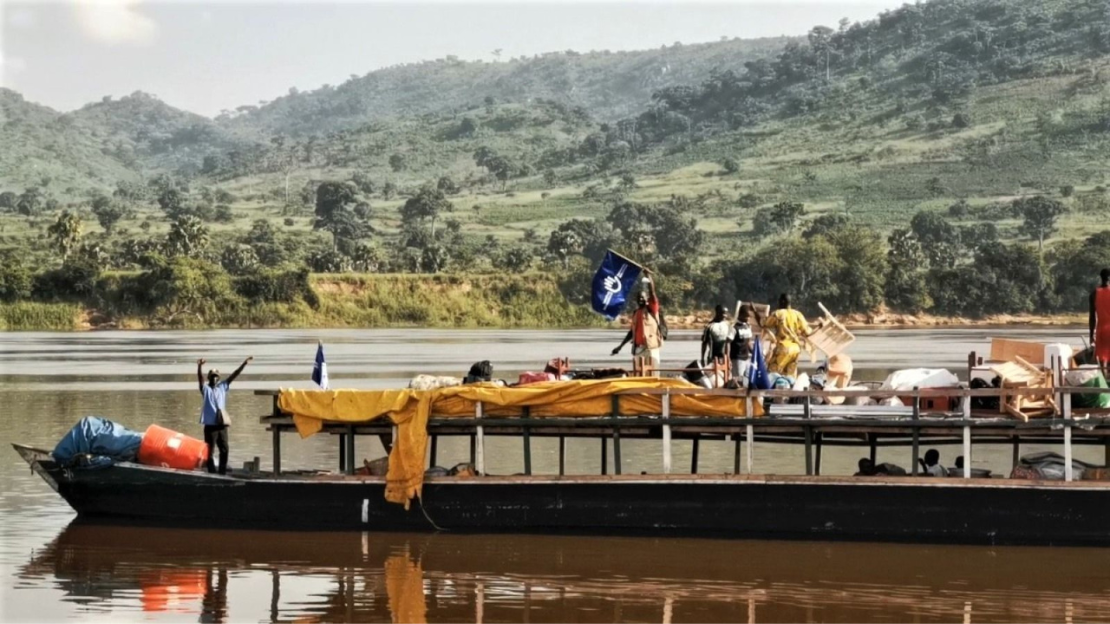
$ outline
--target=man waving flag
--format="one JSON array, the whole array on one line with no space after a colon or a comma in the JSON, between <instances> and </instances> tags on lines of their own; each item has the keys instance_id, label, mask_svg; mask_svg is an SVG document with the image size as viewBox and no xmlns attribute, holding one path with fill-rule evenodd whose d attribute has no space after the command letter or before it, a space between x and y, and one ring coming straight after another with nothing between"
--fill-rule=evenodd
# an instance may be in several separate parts
<instances>
[{"instance_id":1,"label":"man waving flag","mask_svg":"<svg viewBox=\"0 0 1110 624\"><path fill-rule=\"evenodd\" d=\"M312 380L322 389L328 389L328 379L327 368L322 343L318 341L318 347L312 374Z\"/></svg>"},{"instance_id":2,"label":"man waving flag","mask_svg":"<svg viewBox=\"0 0 1110 624\"><path fill-rule=\"evenodd\" d=\"M611 321L619 315L628 300L629 295L641 273L641 267L609 249L593 279L591 303L593 309Z\"/></svg>"}]
</instances>

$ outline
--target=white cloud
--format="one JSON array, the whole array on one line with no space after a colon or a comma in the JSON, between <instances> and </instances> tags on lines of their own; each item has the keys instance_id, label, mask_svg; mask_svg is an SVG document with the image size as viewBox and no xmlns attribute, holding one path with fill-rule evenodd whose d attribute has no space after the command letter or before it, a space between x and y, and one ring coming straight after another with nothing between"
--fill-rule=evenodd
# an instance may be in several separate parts
<instances>
[{"instance_id":1,"label":"white cloud","mask_svg":"<svg viewBox=\"0 0 1110 624\"><path fill-rule=\"evenodd\" d=\"M75 4L76 18L82 30L92 39L109 44L133 44L142 45L152 43L158 32L158 24L153 20L136 9L142 0L78 0Z\"/></svg>"}]
</instances>

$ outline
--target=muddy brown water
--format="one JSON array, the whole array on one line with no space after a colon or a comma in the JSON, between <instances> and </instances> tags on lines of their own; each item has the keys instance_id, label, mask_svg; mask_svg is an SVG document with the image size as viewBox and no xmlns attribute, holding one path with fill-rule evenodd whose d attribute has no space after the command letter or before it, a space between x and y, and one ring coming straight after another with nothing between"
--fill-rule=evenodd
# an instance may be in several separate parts
<instances>
[{"instance_id":1,"label":"muddy brown water","mask_svg":"<svg viewBox=\"0 0 1110 624\"><path fill-rule=\"evenodd\" d=\"M0 453L0 618L4 621L187 621L191 622L566 621L1089 621L1110 619L1110 578L1104 549L988 547L625 537L353 533L288 533L221 530L218 526L172 529L109 526L76 522L73 512L6 447ZM269 434L251 423L269 408L268 400L250 393L257 388L308 387L316 340L324 341L333 387L400 387L415 373L462 374L474 359L491 359L496 375L510 378L555 356L568 356L576 366L622 365L607 353L622 336L618 331L255 331L184 332L0 333L0 439L51 448L81 415L102 415L139 431L153 422L198 435L195 360L203 356L227 374L247 354L256 359L232 389L232 461L235 466L258 455L269 465ZM1079 343L1079 329L861 330L852 351L860 378L881 379L889 370L912 366L964 367L968 350L986 351L990 335ZM336 442L318 436L302 441L288 438L283 448L285 467L334 467ZM757 472L802 473L801 448L759 444L754 454ZM660 470L658 442L624 441L623 470ZM490 472L519 472L522 460L517 442L495 439L487 442ZM600 461L597 442L569 440L568 472L597 473ZM678 331L664 352L665 365L681 366L697 355L696 333ZM700 472L731 471L731 443L703 442ZM1010 462L1010 447L977 447L973 465L1006 473ZM823 461L826 474L850 474L860 450L829 448ZM533 463L536 472L557 471L555 440L535 440ZM464 439L440 441L441 465L463 460L468 452ZM882 448L879 459L908 465L908 450ZM359 440L358 456L372 459L382 453L375 441ZM1102 449L1078 448L1077 458L1102 463ZM688 442L675 444L675 465L689 461ZM958 451L946 446L941 459L950 463Z\"/></svg>"}]
</instances>

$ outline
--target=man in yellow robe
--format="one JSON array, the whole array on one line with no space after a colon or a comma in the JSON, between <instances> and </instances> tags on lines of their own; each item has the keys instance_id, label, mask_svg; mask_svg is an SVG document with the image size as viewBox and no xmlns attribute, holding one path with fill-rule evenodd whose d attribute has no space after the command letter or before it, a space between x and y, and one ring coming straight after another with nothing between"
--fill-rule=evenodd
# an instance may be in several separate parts
<instances>
[{"instance_id":1,"label":"man in yellow robe","mask_svg":"<svg viewBox=\"0 0 1110 624\"><path fill-rule=\"evenodd\" d=\"M775 340L774 348L767 362L769 372L793 378L797 377L797 363L802 344L813 331L802 313L792 308L789 296L785 293L780 296L777 309L766 318L759 322L764 329L772 332Z\"/></svg>"}]
</instances>

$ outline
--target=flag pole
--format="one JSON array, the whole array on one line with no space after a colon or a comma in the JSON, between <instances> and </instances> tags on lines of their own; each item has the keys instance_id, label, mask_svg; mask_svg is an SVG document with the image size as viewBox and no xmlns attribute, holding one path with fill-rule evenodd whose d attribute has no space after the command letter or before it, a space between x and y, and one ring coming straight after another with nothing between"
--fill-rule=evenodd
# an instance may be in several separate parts
<instances>
[{"instance_id":1,"label":"flag pole","mask_svg":"<svg viewBox=\"0 0 1110 624\"><path fill-rule=\"evenodd\" d=\"M651 269L637 262L610 248L606 251L618 257L632 265L636 266L643 271L649 273L655 273Z\"/></svg>"}]
</instances>

